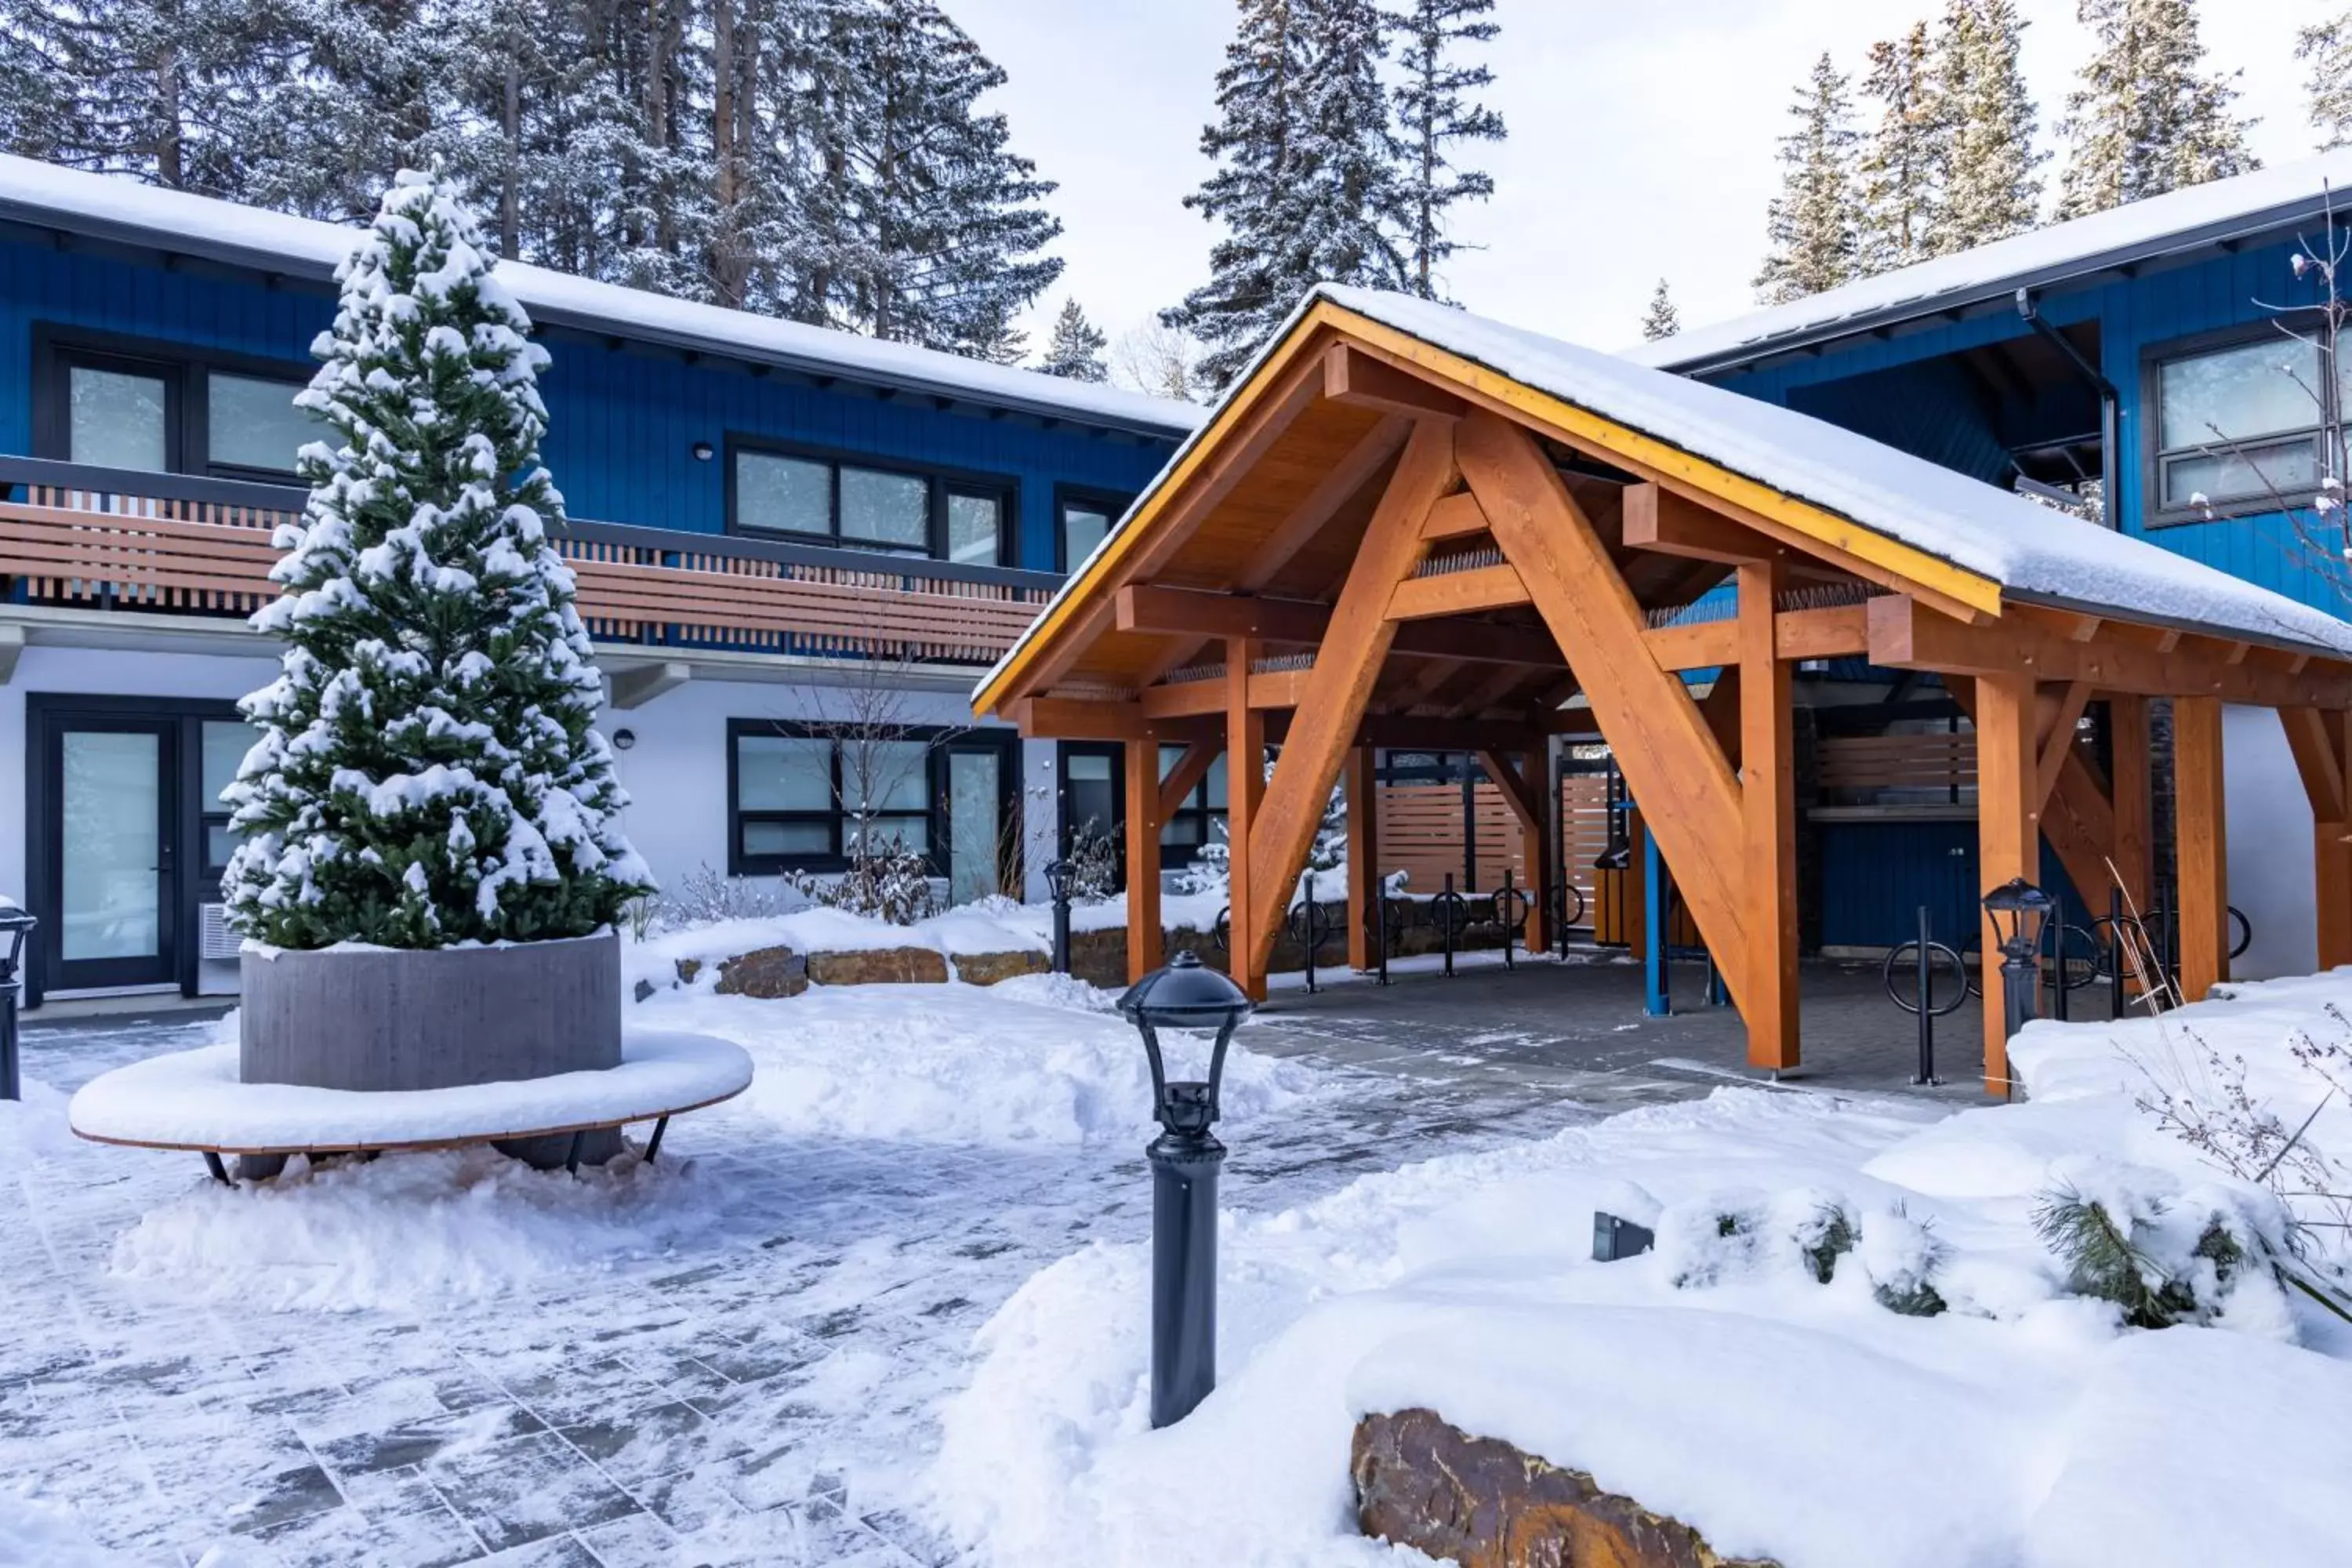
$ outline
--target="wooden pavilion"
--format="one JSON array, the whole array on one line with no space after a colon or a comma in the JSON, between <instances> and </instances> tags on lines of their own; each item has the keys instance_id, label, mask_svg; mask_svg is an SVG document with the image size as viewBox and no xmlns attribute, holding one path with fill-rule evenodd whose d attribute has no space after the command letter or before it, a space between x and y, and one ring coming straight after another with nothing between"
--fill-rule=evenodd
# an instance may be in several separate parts
<instances>
[{"instance_id":1,"label":"wooden pavilion","mask_svg":"<svg viewBox=\"0 0 2352 1568\"><path fill-rule=\"evenodd\" d=\"M1941 677L1975 723L1982 883L2038 879L2044 837L2085 895L2119 879L2143 909L2152 871L2149 700L2172 701L2181 982L2193 999L2227 973L2222 703L2277 709L2314 806L2320 964L2352 963L2352 625L1805 416L1413 300L1326 289L1300 313L973 694L976 712L1001 714L1030 737L1125 742L1129 966L1138 976L1158 963L1160 826L1221 753L1278 761L1228 768L1234 971L1255 995L1333 782L1348 779L1351 963L1361 968L1374 873L1373 748L1474 751L1505 791L1530 844L1538 921L1548 909L1550 738L1598 739L1608 745L1745 1022L1751 1066L1788 1069L1800 1062L1791 676L1796 662L1847 657ZM1985 1084L2008 1088L1997 971L1986 976ZM2113 776L2075 737L2091 704L2105 704ZM1727 582L1737 585L1727 618L1691 619L1693 604ZM1160 746L1181 745L1181 763L1162 778Z\"/></svg>"}]
</instances>

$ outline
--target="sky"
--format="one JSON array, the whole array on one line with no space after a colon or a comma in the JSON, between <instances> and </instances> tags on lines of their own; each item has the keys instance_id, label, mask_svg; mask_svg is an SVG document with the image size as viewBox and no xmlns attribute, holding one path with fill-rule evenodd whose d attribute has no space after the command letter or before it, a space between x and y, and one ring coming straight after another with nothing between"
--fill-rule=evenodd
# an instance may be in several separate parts
<instances>
[{"instance_id":1,"label":"sky","mask_svg":"<svg viewBox=\"0 0 2352 1568\"><path fill-rule=\"evenodd\" d=\"M1453 299L1476 311L1603 350L1631 343L1654 284L1665 278L1688 328L1750 310L1767 203L1777 187L1776 151L1795 88L1824 47L1858 79L1868 45L1943 8L1939 0L1497 0L1502 37L1488 52L1498 79L1489 97L1510 128L1507 142L1474 152L1496 178L1493 201L1457 208L1456 237L1481 248L1456 258L1445 285ZM991 102L1009 117L1014 147L1061 185L1048 203L1064 222L1065 279L1039 302L1034 330L1070 295L1114 338L1140 325L1203 279L1212 226L1181 203L1210 169L1197 148L1235 9L1232 0L948 0L948 9L1011 77ZM2264 162L2285 162L2313 152L2295 30L2344 8L2345 0L2201 0L2210 65L2242 72L2239 112L2260 117L2252 142ZM2024 63L2048 147L2090 36L2074 20L2075 0L2024 0ZM2057 160L2042 166L2054 195Z\"/></svg>"}]
</instances>

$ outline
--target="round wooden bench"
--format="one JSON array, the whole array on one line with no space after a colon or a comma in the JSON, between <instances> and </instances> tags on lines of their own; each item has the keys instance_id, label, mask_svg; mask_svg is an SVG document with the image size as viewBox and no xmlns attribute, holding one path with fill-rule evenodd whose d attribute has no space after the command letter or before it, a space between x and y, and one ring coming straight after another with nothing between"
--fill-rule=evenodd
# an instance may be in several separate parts
<instances>
[{"instance_id":1,"label":"round wooden bench","mask_svg":"<svg viewBox=\"0 0 2352 1568\"><path fill-rule=\"evenodd\" d=\"M238 1046L228 1043L155 1057L103 1073L75 1094L68 1110L73 1132L86 1140L125 1146L200 1152L215 1179L229 1182L224 1154L256 1163L279 1163L294 1154L379 1153L571 1136L566 1169L576 1173L585 1136L645 1121L656 1123L644 1157L655 1160L670 1118L732 1098L750 1085L753 1068L747 1052L733 1043L697 1035L632 1030L624 1036L622 1064L613 1068L436 1089L365 1092L238 1080Z\"/></svg>"}]
</instances>

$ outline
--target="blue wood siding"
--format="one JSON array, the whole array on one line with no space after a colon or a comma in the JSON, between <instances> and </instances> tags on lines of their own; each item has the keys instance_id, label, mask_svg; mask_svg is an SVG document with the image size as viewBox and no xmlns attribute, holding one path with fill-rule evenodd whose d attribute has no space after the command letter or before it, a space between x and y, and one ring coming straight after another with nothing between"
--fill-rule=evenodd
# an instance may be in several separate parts
<instances>
[{"instance_id":1,"label":"blue wood siding","mask_svg":"<svg viewBox=\"0 0 2352 1568\"><path fill-rule=\"evenodd\" d=\"M820 388L783 374L767 376L612 346L572 333L550 333L551 366L541 382L551 420L544 457L575 517L673 529L723 531L724 462L693 458L698 440L723 452L729 434L755 435L1006 478L1018 487L1018 565L1048 572L1055 566L1055 494L1057 484L1125 495L1139 491L1165 461L1175 444L1111 437L1077 427L1044 428L1034 421L940 410L922 398L888 401ZM29 454L32 429L31 333L37 321L307 363L310 341L332 321L332 300L320 294L24 243L0 243L0 361L16 373L0 376L0 449Z\"/></svg>"},{"instance_id":2,"label":"blue wood siding","mask_svg":"<svg viewBox=\"0 0 2352 1568\"><path fill-rule=\"evenodd\" d=\"M1913 939L1921 904L1927 906L1936 940L1961 948L1979 930L1978 825L1973 819L1823 821L1813 828L1820 853L1821 941L1824 946L1887 947ZM2060 899L2067 922L2087 928L2091 918L2053 852L2043 844L2040 886Z\"/></svg>"}]
</instances>

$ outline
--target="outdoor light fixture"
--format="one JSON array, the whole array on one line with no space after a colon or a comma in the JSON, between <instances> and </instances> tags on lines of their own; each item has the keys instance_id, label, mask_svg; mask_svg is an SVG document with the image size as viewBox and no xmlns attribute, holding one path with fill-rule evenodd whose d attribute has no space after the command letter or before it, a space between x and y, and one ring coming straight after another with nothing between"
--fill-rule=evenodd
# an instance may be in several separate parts
<instances>
[{"instance_id":1,"label":"outdoor light fixture","mask_svg":"<svg viewBox=\"0 0 2352 1568\"><path fill-rule=\"evenodd\" d=\"M706 440L698 440L690 447L691 454L698 461L707 462L712 460L715 451L712 444Z\"/></svg>"},{"instance_id":2,"label":"outdoor light fixture","mask_svg":"<svg viewBox=\"0 0 2352 1568\"><path fill-rule=\"evenodd\" d=\"M1981 903L1992 921L2000 950L2005 1033L2012 1037L2037 1013L2039 984L2038 963L2044 926L2057 904L2050 895L2018 877L1986 894Z\"/></svg>"},{"instance_id":3,"label":"outdoor light fixture","mask_svg":"<svg viewBox=\"0 0 2352 1568\"><path fill-rule=\"evenodd\" d=\"M1118 1005L1141 1034L1153 1080L1154 1113L1163 1131L1146 1150L1154 1178L1151 1425L1155 1429L1173 1424L1191 1413L1215 1386L1215 1294L1218 1173L1226 1151L1209 1131L1219 1114L1219 1089L1230 1037L1253 1008L1248 997L1231 981L1186 951L1127 990ZM1159 1030L1215 1031L1205 1080L1169 1080L1159 1037Z\"/></svg>"},{"instance_id":4,"label":"outdoor light fixture","mask_svg":"<svg viewBox=\"0 0 2352 1568\"><path fill-rule=\"evenodd\" d=\"M17 1010L22 985L22 960L26 939L38 923L35 915L18 906L0 900L0 1100L21 1100L21 1081L18 1058Z\"/></svg>"},{"instance_id":5,"label":"outdoor light fixture","mask_svg":"<svg viewBox=\"0 0 2352 1568\"><path fill-rule=\"evenodd\" d=\"M1053 968L1055 973L1068 973L1070 962L1070 896L1074 868L1066 858L1057 858L1044 867L1044 875L1047 883L1054 912Z\"/></svg>"},{"instance_id":6,"label":"outdoor light fixture","mask_svg":"<svg viewBox=\"0 0 2352 1568\"><path fill-rule=\"evenodd\" d=\"M1596 1211L1593 1217L1593 1258L1595 1261L1614 1261L1631 1258L1654 1249L1655 1240L1654 1230L1605 1212Z\"/></svg>"},{"instance_id":7,"label":"outdoor light fixture","mask_svg":"<svg viewBox=\"0 0 2352 1568\"><path fill-rule=\"evenodd\" d=\"M614 750L622 752L631 750L637 742L633 729L622 728L613 732L612 744Z\"/></svg>"}]
</instances>

